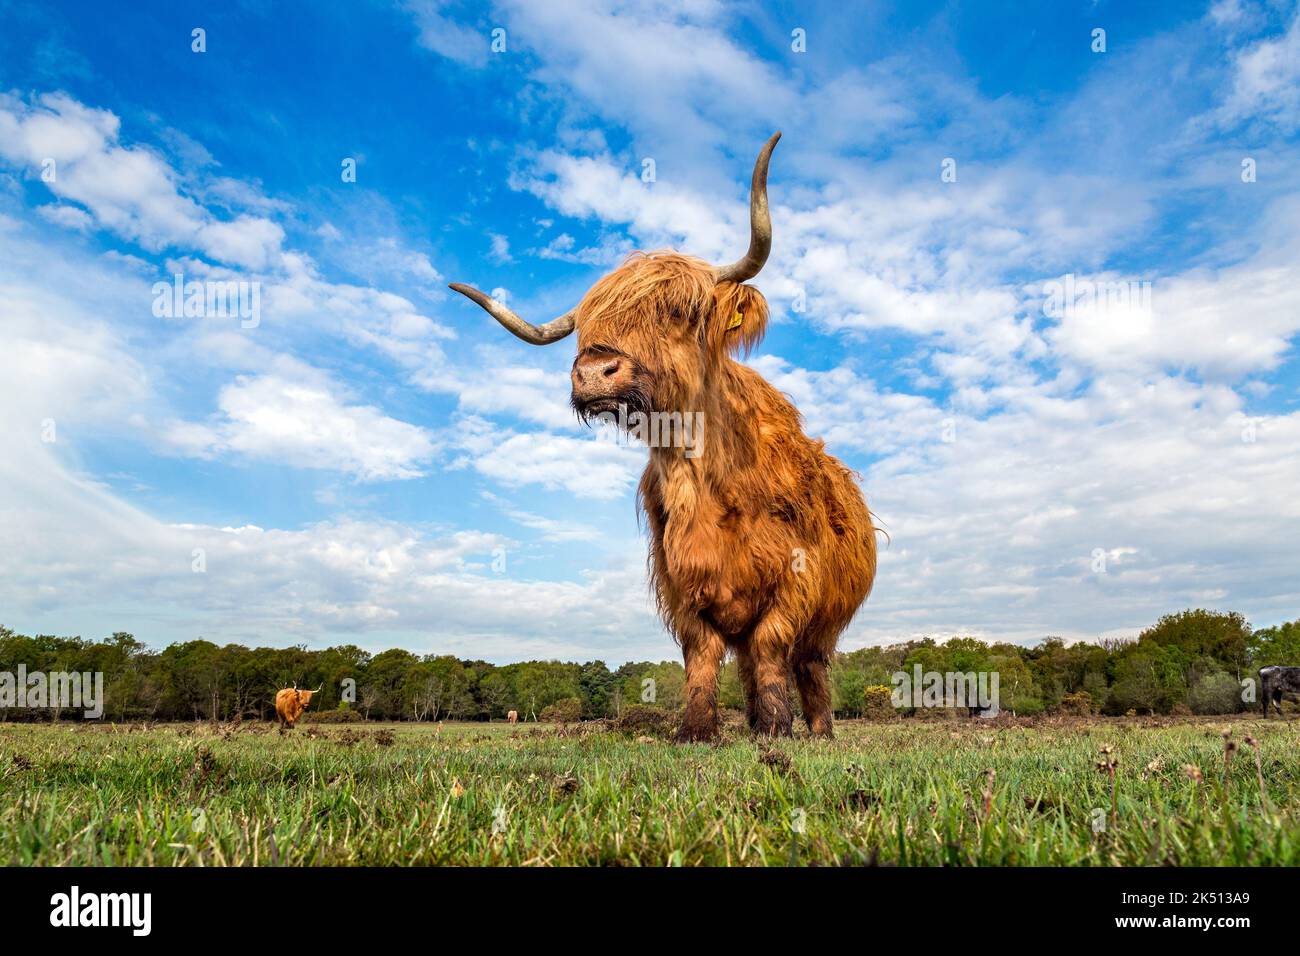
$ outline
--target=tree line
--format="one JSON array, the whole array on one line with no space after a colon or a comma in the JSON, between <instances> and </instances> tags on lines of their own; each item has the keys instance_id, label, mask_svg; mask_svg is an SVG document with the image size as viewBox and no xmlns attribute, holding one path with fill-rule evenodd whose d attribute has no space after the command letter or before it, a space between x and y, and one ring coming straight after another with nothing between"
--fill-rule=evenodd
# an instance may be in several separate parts
<instances>
[{"instance_id":1,"label":"tree line","mask_svg":"<svg viewBox=\"0 0 1300 956\"><path fill-rule=\"evenodd\" d=\"M103 672L106 720L271 719L275 692L283 687L323 688L311 703L314 713L349 711L364 719L432 721L501 719L512 709L525 719L618 717L631 704L674 710L682 705L684 674L679 662L631 662L612 670L602 662L529 661L504 665L394 649L373 654L351 644L322 649L257 647L193 640L154 651L129 633L117 632L105 640L19 634L0 625L0 672ZM836 716L858 717L868 710L870 690L891 685L892 674L919 666L926 672L998 672L1002 709L1028 715L1064 711L1102 713L1228 713L1251 706L1242 684L1268 664L1300 664L1300 621L1254 631L1241 614L1198 609L1165 616L1134 639L1073 643L1050 637L1031 647L958 636L942 643L929 639L839 653L830 667ZM719 681L719 698L724 707L743 708L742 690L734 661L726 664ZM43 719L48 713L0 709L0 719Z\"/></svg>"}]
</instances>

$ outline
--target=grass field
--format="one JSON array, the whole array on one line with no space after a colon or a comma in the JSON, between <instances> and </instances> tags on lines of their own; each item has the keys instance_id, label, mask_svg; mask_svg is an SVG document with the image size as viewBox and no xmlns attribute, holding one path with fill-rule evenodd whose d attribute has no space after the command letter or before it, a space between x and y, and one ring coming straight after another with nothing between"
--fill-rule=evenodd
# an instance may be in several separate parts
<instances>
[{"instance_id":1,"label":"grass field","mask_svg":"<svg viewBox=\"0 0 1300 956\"><path fill-rule=\"evenodd\" d=\"M878 864L1293 865L1300 863L1300 724L1275 719L1012 721L838 723L836 740L753 741L732 727L721 746L681 745L634 733L495 724L302 726L283 736L267 725L201 726L0 725L0 864L118 865L698 865ZM1225 727L1235 748L1225 764Z\"/></svg>"}]
</instances>

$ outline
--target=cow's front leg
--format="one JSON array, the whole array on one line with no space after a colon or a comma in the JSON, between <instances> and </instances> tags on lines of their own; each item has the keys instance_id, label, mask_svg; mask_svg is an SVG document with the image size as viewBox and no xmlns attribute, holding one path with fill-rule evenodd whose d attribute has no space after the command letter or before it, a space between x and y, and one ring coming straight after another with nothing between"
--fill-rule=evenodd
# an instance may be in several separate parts
<instances>
[{"instance_id":1,"label":"cow's front leg","mask_svg":"<svg viewBox=\"0 0 1300 956\"><path fill-rule=\"evenodd\" d=\"M792 736L792 711L789 698L788 680L791 669L790 653L792 629L783 617L770 613L756 629L750 645L755 664L756 706L756 719L753 729L759 734L769 736Z\"/></svg>"},{"instance_id":2,"label":"cow's front leg","mask_svg":"<svg viewBox=\"0 0 1300 956\"><path fill-rule=\"evenodd\" d=\"M715 739L718 734L717 682L726 644L714 629L701 622L690 633L681 635L685 667L685 707L682 724L677 736L678 742L707 741Z\"/></svg>"}]
</instances>

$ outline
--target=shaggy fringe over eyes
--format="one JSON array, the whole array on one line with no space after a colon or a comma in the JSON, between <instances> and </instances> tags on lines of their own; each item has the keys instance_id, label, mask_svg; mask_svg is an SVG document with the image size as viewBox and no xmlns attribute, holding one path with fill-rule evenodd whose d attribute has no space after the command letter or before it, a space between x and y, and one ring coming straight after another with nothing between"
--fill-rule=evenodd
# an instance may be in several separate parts
<instances>
[{"instance_id":1,"label":"shaggy fringe over eyes","mask_svg":"<svg viewBox=\"0 0 1300 956\"><path fill-rule=\"evenodd\" d=\"M588 317L630 325L651 316L661 316L686 322L702 312L711 301L714 282L711 266L702 260L672 252L633 252L621 266L600 279L583 298L579 306L579 322Z\"/></svg>"},{"instance_id":2,"label":"shaggy fringe over eyes","mask_svg":"<svg viewBox=\"0 0 1300 956\"><path fill-rule=\"evenodd\" d=\"M712 266L702 260L670 251L634 252L622 266L599 280L588 292L578 307L578 322L597 317L613 331L645 332L647 318L695 324L698 338L711 354L719 357L726 352L746 353L763 338L768 316L767 302L756 288L734 283L716 283ZM733 330L727 327L738 310L744 315L741 326Z\"/></svg>"}]
</instances>

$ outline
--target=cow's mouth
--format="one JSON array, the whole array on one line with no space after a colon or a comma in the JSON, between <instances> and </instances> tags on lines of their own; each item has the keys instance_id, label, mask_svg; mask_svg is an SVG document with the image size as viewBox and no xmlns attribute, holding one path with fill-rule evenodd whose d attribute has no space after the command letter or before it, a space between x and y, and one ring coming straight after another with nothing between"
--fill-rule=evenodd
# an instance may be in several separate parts
<instances>
[{"instance_id":1,"label":"cow's mouth","mask_svg":"<svg viewBox=\"0 0 1300 956\"><path fill-rule=\"evenodd\" d=\"M588 422L597 417L604 419L612 416L622 422L634 412L649 412L651 408L649 397L640 388L634 388L620 394L604 395L587 398L582 398L576 395L572 396L571 403L580 420Z\"/></svg>"},{"instance_id":2,"label":"cow's mouth","mask_svg":"<svg viewBox=\"0 0 1300 956\"><path fill-rule=\"evenodd\" d=\"M606 414L617 414L620 406L626 404L616 397L608 397L594 399L576 403L575 408L581 418L586 419Z\"/></svg>"}]
</instances>

